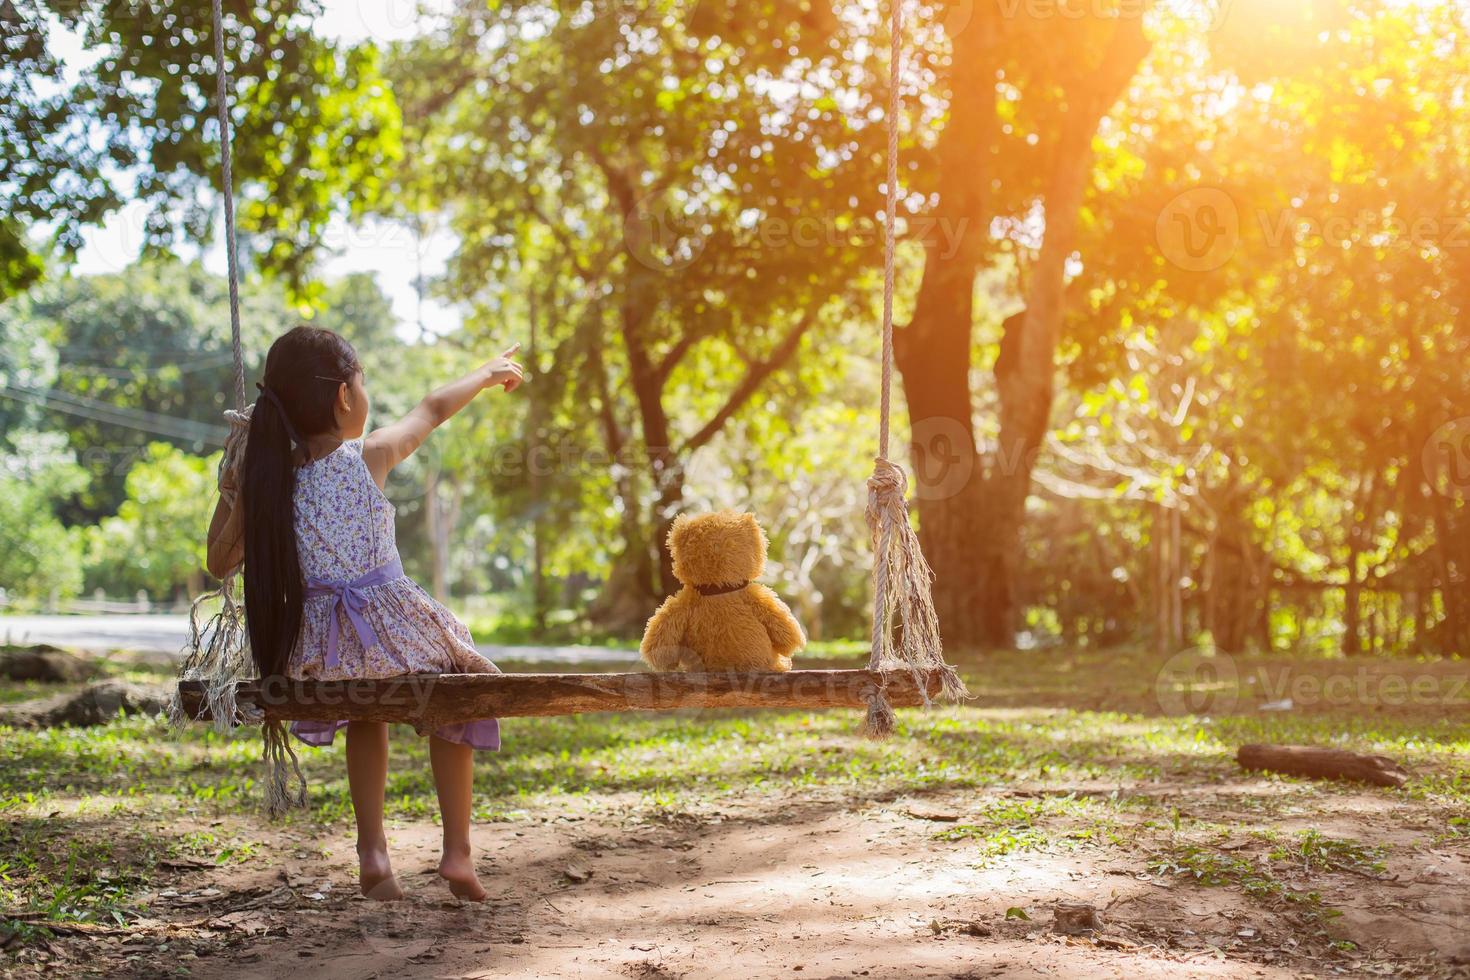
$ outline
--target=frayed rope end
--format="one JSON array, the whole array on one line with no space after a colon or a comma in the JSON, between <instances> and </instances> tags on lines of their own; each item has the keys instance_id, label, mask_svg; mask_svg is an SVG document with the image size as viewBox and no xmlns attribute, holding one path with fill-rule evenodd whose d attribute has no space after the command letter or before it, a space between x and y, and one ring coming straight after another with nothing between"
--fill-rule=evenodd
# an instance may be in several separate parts
<instances>
[{"instance_id":1,"label":"frayed rope end","mask_svg":"<svg viewBox=\"0 0 1470 980\"><path fill-rule=\"evenodd\" d=\"M941 682L940 698L953 703L959 703L973 698L956 668L951 665L945 664L940 672Z\"/></svg>"},{"instance_id":2,"label":"frayed rope end","mask_svg":"<svg viewBox=\"0 0 1470 980\"><path fill-rule=\"evenodd\" d=\"M869 740L880 741L886 739L892 735L896 728L897 718L893 708L889 703L885 692L880 688L868 696L868 708L860 733Z\"/></svg>"},{"instance_id":3,"label":"frayed rope end","mask_svg":"<svg viewBox=\"0 0 1470 980\"><path fill-rule=\"evenodd\" d=\"M263 723L264 762L266 769L265 790L267 814L273 818L280 816L293 807L304 807L306 803L306 786L298 758L290 745L287 729L280 721L267 721ZM291 785L293 776L296 786Z\"/></svg>"}]
</instances>

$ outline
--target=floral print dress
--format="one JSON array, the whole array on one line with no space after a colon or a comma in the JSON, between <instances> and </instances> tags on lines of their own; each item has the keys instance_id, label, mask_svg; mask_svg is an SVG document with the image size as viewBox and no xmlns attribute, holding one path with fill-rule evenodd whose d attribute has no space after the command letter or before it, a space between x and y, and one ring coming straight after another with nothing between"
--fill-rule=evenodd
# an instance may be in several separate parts
<instances>
[{"instance_id":1,"label":"floral print dress","mask_svg":"<svg viewBox=\"0 0 1470 980\"><path fill-rule=\"evenodd\" d=\"M498 668L477 651L468 629L413 581L401 574L395 537L394 508L373 479L362 456L362 441L345 442L331 453L297 468L294 498L294 522L301 573L308 586L303 605L302 626L287 669L292 678L328 680L372 679L419 673L499 673ZM498 721L489 718L441 727L432 733L443 739L495 751L500 745ZM309 745L327 745L347 722L296 721L291 732ZM342 595L342 586L365 578L382 580L353 590L350 598Z\"/></svg>"}]
</instances>

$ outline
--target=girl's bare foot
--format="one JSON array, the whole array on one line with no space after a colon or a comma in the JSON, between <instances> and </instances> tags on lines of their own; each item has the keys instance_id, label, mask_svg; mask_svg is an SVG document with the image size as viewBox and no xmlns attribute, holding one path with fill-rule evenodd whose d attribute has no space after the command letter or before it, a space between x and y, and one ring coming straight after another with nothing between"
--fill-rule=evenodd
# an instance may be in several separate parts
<instances>
[{"instance_id":1,"label":"girl's bare foot","mask_svg":"<svg viewBox=\"0 0 1470 980\"><path fill-rule=\"evenodd\" d=\"M462 854L445 852L441 858L438 870L440 876L448 882L452 894L463 899L476 902L485 901L486 893L475 872L472 858L468 852Z\"/></svg>"},{"instance_id":2,"label":"girl's bare foot","mask_svg":"<svg viewBox=\"0 0 1470 980\"><path fill-rule=\"evenodd\" d=\"M393 874L386 849L359 850L360 870L360 890L363 895L376 901L397 901L404 897L401 887Z\"/></svg>"}]
</instances>

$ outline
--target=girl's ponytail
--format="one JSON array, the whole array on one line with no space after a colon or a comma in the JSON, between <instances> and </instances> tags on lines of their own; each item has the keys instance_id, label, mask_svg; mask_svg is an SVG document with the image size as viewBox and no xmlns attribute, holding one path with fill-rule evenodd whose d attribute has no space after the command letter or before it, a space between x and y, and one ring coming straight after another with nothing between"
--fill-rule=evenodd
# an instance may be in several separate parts
<instances>
[{"instance_id":1,"label":"girl's ponytail","mask_svg":"<svg viewBox=\"0 0 1470 980\"><path fill-rule=\"evenodd\" d=\"M294 496L299 445L303 437L335 432L334 400L339 386L328 381L347 381L360 369L351 345L333 332L299 325L279 338L269 349L260 396L252 411L240 490L244 505L244 594L252 654L260 677L286 674L301 623L304 587L294 526Z\"/></svg>"},{"instance_id":2,"label":"girl's ponytail","mask_svg":"<svg viewBox=\"0 0 1470 980\"><path fill-rule=\"evenodd\" d=\"M244 516L245 558L243 573L249 635L253 657L261 677L284 674L292 645L300 627L304 587L301 574L292 517L296 462L291 423L276 399L262 395L252 411L244 465L242 496L246 508Z\"/></svg>"}]
</instances>

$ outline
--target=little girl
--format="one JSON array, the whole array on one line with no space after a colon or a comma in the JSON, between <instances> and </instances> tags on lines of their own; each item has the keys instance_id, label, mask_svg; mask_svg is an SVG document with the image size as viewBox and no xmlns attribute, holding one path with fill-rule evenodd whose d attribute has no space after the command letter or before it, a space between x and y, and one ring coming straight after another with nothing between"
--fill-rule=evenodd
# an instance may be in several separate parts
<instances>
[{"instance_id":1,"label":"little girl","mask_svg":"<svg viewBox=\"0 0 1470 980\"><path fill-rule=\"evenodd\" d=\"M252 410L242 472L222 478L222 495L210 527L207 565L217 578L243 563L246 609L252 653L260 675L333 680L425 673L497 672L496 666L477 652L466 626L403 574L395 543L394 509L381 490L390 471L419 447L428 435L488 387L518 388L523 369L512 359L519 345L477 370L430 393L404 419L363 436L369 408L364 375L352 346L332 331L299 325L276 340L268 354L259 396ZM345 726L349 788L356 818L361 892L374 899L398 900L403 894L389 864L383 820L388 744L385 722L294 722L292 732L308 745L328 745ZM438 870L454 895L479 902L486 897L472 863L469 835L474 748L499 750L498 722L491 718L441 728L430 734L430 756L442 818L443 851Z\"/></svg>"}]
</instances>

